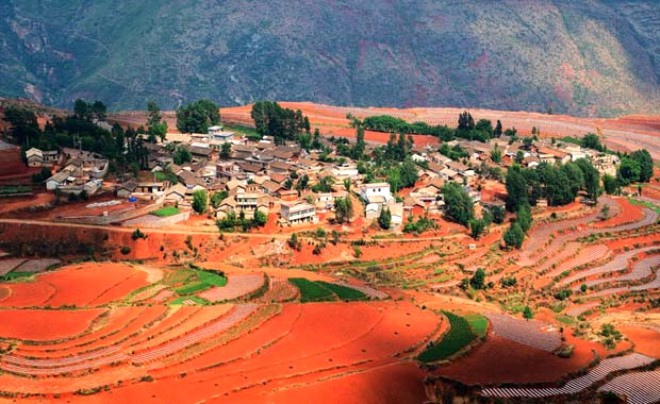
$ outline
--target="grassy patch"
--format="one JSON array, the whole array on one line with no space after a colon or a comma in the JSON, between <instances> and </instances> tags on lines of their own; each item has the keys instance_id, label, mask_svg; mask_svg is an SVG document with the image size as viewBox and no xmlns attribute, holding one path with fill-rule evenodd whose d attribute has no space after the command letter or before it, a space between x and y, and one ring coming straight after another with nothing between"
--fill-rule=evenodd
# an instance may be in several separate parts
<instances>
[{"instance_id":1,"label":"grassy patch","mask_svg":"<svg viewBox=\"0 0 660 404\"><path fill-rule=\"evenodd\" d=\"M477 337L470 324L467 319L449 312L443 312L450 322L450 330L440 342L429 344L426 350L419 355L418 359L423 362L431 362L445 359L457 353L471 342Z\"/></svg>"},{"instance_id":2,"label":"grassy patch","mask_svg":"<svg viewBox=\"0 0 660 404\"><path fill-rule=\"evenodd\" d=\"M475 334L480 337L485 337L488 325L488 321L486 317L478 314L473 315L469 315L465 316L466 321L467 321Z\"/></svg>"},{"instance_id":3,"label":"grassy patch","mask_svg":"<svg viewBox=\"0 0 660 404\"><path fill-rule=\"evenodd\" d=\"M188 277L186 278L184 286L179 287L174 291L178 294L182 296L194 294L212 287L224 287L227 283L227 279L222 273L202 270L191 270Z\"/></svg>"},{"instance_id":4,"label":"grassy patch","mask_svg":"<svg viewBox=\"0 0 660 404\"><path fill-rule=\"evenodd\" d=\"M207 300L197 296L192 296L190 297L180 297L170 303L170 305L181 305L185 304L183 302L188 300L192 301L196 304L201 305L208 305L210 302Z\"/></svg>"},{"instance_id":5,"label":"grassy patch","mask_svg":"<svg viewBox=\"0 0 660 404\"><path fill-rule=\"evenodd\" d=\"M321 281L314 282L319 284L323 287L333 292L338 297L342 300L347 301L353 301L368 300L368 298L365 294L358 290L349 287L343 286Z\"/></svg>"},{"instance_id":6,"label":"grassy patch","mask_svg":"<svg viewBox=\"0 0 660 404\"><path fill-rule=\"evenodd\" d=\"M210 285L219 287L226 286L227 282L227 278L223 275L211 272L205 271L198 271L197 275L200 282Z\"/></svg>"},{"instance_id":7,"label":"grassy patch","mask_svg":"<svg viewBox=\"0 0 660 404\"><path fill-rule=\"evenodd\" d=\"M4 282L11 281L22 280L26 280L33 277L34 274L30 272L11 272L1 276L0 277L0 281Z\"/></svg>"},{"instance_id":8,"label":"grassy patch","mask_svg":"<svg viewBox=\"0 0 660 404\"><path fill-rule=\"evenodd\" d=\"M181 212L180 211L179 209L173 206L166 206L152 212L151 213L152 215L160 217L167 217L175 215Z\"/></svg>"},{"instance_id":9,"label":"grassy patch","mask_svg":"<svg viewBox=\"0 0 660 404\"><path fill-rule=\"evenodd\" d=\"M301 296L301 302L310 302L331 301L335 300L335 296L332 291L316 283L303 278L290 278L289 281L300 290Z\"/></svg>"},{"instance_id":10,"label":"grassy patch","mask_svg":"<svg viewBox=\"0 0 660 404\"><path fill-rule=\"evenodd\" d=\"M572 325L576 324L576 318L573 316L561 314L554 315L558 322L568 325Z\"/></svg>"},{"instance_id":11,"label":"grassy patch","mask_svg":"<svg viewBox=\"0 0 660 404\"><path fill-rule=\"evenodd\" d=\"M183 296L192 294L208 289L213 286L202 282L194 282L176 289L175 292L180 295Z\"/></svg>"}]
</instances>

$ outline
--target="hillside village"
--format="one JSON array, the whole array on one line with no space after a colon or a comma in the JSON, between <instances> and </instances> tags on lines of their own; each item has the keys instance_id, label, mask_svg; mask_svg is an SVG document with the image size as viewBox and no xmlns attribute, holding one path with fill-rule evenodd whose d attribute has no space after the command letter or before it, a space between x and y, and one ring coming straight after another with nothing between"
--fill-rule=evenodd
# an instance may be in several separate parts
<instances>
[{"instance_id":1,"label":"hillside village","mask_svg":"<svg viewBox=\"0 0 660 404\"><path fill-rule=\"evenodd\" d=\"M444 402L448 396L467 401L536 399L557 403L615 394L622 401L650 403L660 400L657 333L660 281L660 176L648 150L611 151L611 140L598 133L546 136L543 128L520 129L460 111L456 126L403 120L403 113L304 105L306 113L271 102L258 102L222 118L218 107L206 99L184 106L164 118L155 104L149 103L147 113L106 114L103 104L78 101L72 113L4 107L0 157L0 312L10 320L0 323L1 396L22 399L96 398L129 401L137 397L202 401L221 394L231 402L299 402L278 394L301 393L304 400L336 382L381 399L381 387L366 390L354 381L372 381L373 372L387 372L378 383L405 382L406 388L382 388L398 402ZM46 317L47 328L34 326Z\"/></svg>"},{"instance_id":2,"label":"hillside village","mask_svg":"<svg viewBox=\"0 0 660 404\"><path fill-rule=\"evenodd\" d=\"M277 144L273 136L265 135L259 140L251 140L246 135L214 125L205 133L167 133L164 141L143 144L149 152L147 167L136 176L131 175L107 180L109 161L99 154L66 147L59 150L42 150L32 147L25 152L28 166L50 168L54 174L44 181L46 189L65 198L90 197L101 191L112 192L117 198L137 204L150 204L154 211L166 206L176 207L176 212L192 210L194 193L202 191L212 203L202 212L220 220L233 216L252 220L258 211L265 216L276 215L278 226L287 227L334 218L336 201L351 195L352 201L360 205L352 211L371 221L376 220L386 208L391 214L390 230L399 231L411 215L444 214L443 186L449 182L459 183L478 209L504 206L504 193L492 192L504 179L501 171L493 177L492 170L504 170L516 164L533 169L542 163L563 164L585 158L591 161L601 175L615 176L620 160L617 156L571 144L538 139L530 143L524 139L503 135L485 142L458 139L444 143L454 150L461 150L464 157L453 160L431 147L410 147L410 157L417 165L416 182L405 196L393 192L386 178L367 180L354 160L338 155L336 145L327 137L320 140L324 150L304 150L295 140ZM181 149L186 151L190 161L175 163L174 151ZM377 145L367 144L364 155L371 155ZM144 215L145 209L138 209L136 215ZM222 195L222 200L212 199L215 194Z\"/></svg>"}]
</instances>

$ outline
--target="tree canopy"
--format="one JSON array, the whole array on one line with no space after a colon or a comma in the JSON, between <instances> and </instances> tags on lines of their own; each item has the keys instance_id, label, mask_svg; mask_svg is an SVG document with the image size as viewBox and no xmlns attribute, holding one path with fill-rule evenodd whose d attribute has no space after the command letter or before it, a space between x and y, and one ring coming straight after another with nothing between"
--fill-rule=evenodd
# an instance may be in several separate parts
<instances>
[{"instance_id":1,"label":"tree canopy","mask_svg":"<svg viewBox=\"0 0 660 404\"><path fill-rule=\"evenodd\" d=\"M220 124L220 116L219 107L213 102L209 100L199 100L183 106L178 109L176 113L177 119L177 128L184 133L207 133L208 127Z\"/></svg>"},{"instance_id":2,"label":"tree canopy","mask_svg":"<svg viewBox=\"0 0 660 404\"><path fill-rule=\"evenodd\" d=\"M474 218L474 210L473 201L465 190L458 184L454 182L448 182L442 189L445 205L445 211L448 217L465 226L468 226L470 220Z\"/></svg>"}]
</instances>

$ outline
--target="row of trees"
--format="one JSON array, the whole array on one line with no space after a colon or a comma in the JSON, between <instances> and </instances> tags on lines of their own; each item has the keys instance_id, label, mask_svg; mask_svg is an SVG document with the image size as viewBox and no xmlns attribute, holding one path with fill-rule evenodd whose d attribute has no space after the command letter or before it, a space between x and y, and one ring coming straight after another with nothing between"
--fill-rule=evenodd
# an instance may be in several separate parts
<instances>
[{"instance_id":1,"label":"row of trees","mask_svg":"<svg viewBox=\"0 0 660 404\"><path fill-rule=\"evenodd\" d=\"M531 226L532 220L531 211L529 205L521 205L517 211L516 218L504 234L503 239L507 248L514 248L521 249L525 237Z\"/></svg>"},{"instance_id":2,"label":"row of trees","mask_svg":"<svg viewBox=\"0 0 660 404\"><path fill-rule=\"evenodd\" d=\"M301 110L294 110L280 106L277 102L265 101L258 101L252 106L251 115L255 125L257 133L261 135L272 135L275 139L276 143L280 144L287 140L298 140L299 135L303 134L310 134L311 130L309 119L303 115Z\"/></svg>"},{"instance_id":3,"label":"row of trees","mask_svg":"<svg viewBox=\"0 0 660 404\"><path fill-rule=\"evenodd\" d=\"M510 129L503 131L502 123L498 120L494 128L491 121L486 119L482 119L476 122L470 113L466 111L459 115L457 129L450 128L445 125L438 125L434 126L423 122L419 122L409 123L402 119L387 115L383 115L368 117L361 122L366 129L381 132L413 134L430 135L440 138L444 141L448 141L458 138L473 140L478 140L484 142L493 137L499 137L503 134L511 135L515 135L515 129Z\"/></svg>"},{"instance_id":4,"label":"row of trees","mask_svg":"<svg viewBox=\"0 0 660 404\"><path fill-rule=\"evenodd\" d=\"M600 179L598 171L594 168L590 161L585 159L580 159L566 164L551 165L543 162L535 169L522 168L516 165L510 168L507 172L506 182L507 194L507 210L514 212L524 205L535 205L539 199L546 199L550 206L564 205L574 201L580 190L584 190L589 198L596 202L600 192Z\"/></svg>"},{"instance_id":5,"label":"row of trees","mask_svg":"<svg viewBox=\"0 0 660 404\"><path fill-rule=\"evenodd\" d=\"M220 124L220 114L218 105L211 101L202 99L183 106L178 109L176 113L177 121L177 128L184 133L207 133L209 127ZM158 115L154 115L156 118Z\"/></svg>"}]
</instances>

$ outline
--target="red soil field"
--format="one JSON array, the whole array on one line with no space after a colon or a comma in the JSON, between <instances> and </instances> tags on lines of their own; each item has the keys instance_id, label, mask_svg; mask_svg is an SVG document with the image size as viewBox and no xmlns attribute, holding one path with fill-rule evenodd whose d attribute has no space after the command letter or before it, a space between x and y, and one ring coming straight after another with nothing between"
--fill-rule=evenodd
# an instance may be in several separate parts
<instances>
[{"instance_id":1,"label":"red soil field","mask_svg":"<svg viewBox=\"0 0 660 404\"><path fill-rule=\"evenodd\" d=\"M36 282L44 282L53 286L56 290L55 295L45 303L53 307L58 307L64 305L75 305L80 306L93 304L104 304L113 300L121 298L134 289L147 285L145 272L138 271L126 264L106 263L88 263L81 265L67 267L52 273L48 273L38 276ZM128 280L133 277L137 277L137 280ZM116 287L117 291L113 291Z\"/></svg>"},{"instance_id":2,"label":"red soil field","mask_svg":"<svg viewBox=\"0 0 660 404\"><path fill-rule=\"evenodd\" d=\"M89 309L85 310L0 310L0 338L12 338L33 341L49 341L67 338L71 338L83 332L89 328L93 320L99 316L105 311L102 309Z\"/></svg>"},{"instance_id":3,"label":"red soil field","mask_svg":"<svg viewBox=\"0 0 660 404\"><path fill-rule=\"evenodd\" d=\"M605 243L609 249L614 251L621 250L625 248L632 248L635 244L646 245L650 246L660 242L660 233L655 233L655 234L633 237L626 238L622 238L617 240L613 240L607 241Z\"/></svg>"},{"instance_id":4,"label":"red soil field","mask_svg":"<svg viewBox=\"0 0 660 404\"><path fill-rule=\"evenodd\" d=\"M573 356L568 359L563 359L549 352L530 347L493 335L489 335L485 343L477 347L465 357L437 370L438 375L448 376L467 384L529 383L551 382L559 379L564 375L578 370L588 365L594 358L592 349L596 349L603 357L605 353L601 346L574 338L566 333L567 343L576 345Z\"/></svg>"},{"instance_id":5,"label":"red soil field","mask_svg":"<svg viewBox=\"0 0 660 404\"><path fill-rule=\"evenodd\" d=\"M612 227L620 225L639 221L643 219L644 214L640 206L631 204L627 199L619 198L615 199L615 201L620 207L619 213L608 219L594 223L594 227L599 228Z\"/></svg>"},{"instance_id":6,"label":"red soil field","mask_svg":"<svg viewBox=\"0 0 660 404\"><path fill-rule=\"evenodd\" d=\"M641 147L647 148L655 159L660 159L660 143L656 139L660 135L659 116L629 116L611 119L591 118L580 118L564 115L551 115L518 111L499 111L476 109L468 109L476 119L489 119L493 122L500 119L505 127L516 127L519 134L530 135L533 126L539 128L543 137L581 136L589 132L596 133L600 131L604 137L605 144L616 150L626 151L635 150ZM465 109L453 108L409 108L411 109L342 107L302 102L281 102L282 107L302 110L305 115L309 117L313 127L318 127L323 135L328 135L349 128L349 122L345 117L349 113L360 119L370 116L386 114L401 118L409 122L422 121L434 125L440 124L455 127L457 123L457 116ZM254 125L250 117L251 105L237 107L221 108L222 122L250 126ZM389 135L387 136L379 141L386 142Z\"/></svg>"},{"instance_id":7,"label":"red soil field","mask_svg":"<svg viewBox=\"0 0 660 404\"><path fill-rule=\"evenodd\" d=\"M81 337L64 341L58 343L45 345L21 345L17 347L15 353L30 356L45 356L49 357L60 356L66 356L72 353L68 350L77 351L90 348L86 347L100 340L106 341L111 335L116 333L122 328L128 326L138 318L144 314L146 307L117 307L109 310L107 321L93 331Z\"/></svg>"},{"instance_id":8,"label":"red soil field","mask_svg":"<svg viewBox=\"0 0 660 404\"><path fill-rule=\"evenodd\" d=\"M284 389L274 390L268 394L262 395L249 391L232 395L232 399L242 402L257 402L301 403L308 402L314 396L314 403L324 403L333 404L339 402L352 402L366 404L399 403L421 403L427 400L422 381L426 374L413 363L402 363L387 365L338 378L324 380L302 386L295 386ZM221 398L210 402L222 402Z\"/></svg>"},{"instance_id":9,"label":"red soil field","mask_svg":"<svg viewBox=\"0 0 660 404\"><path fill-rule=\"evenodd\" d=\"M121 402L150 399L184 402L218 399L233 402L262 402L272 395L273 399L278 399L278 394L293 387L298 388L325 389L324 384L315 384L329 376L333 381L331 385L352 395L353 389L373 385L373 391L359 394L369 403L383 396L381 389L391 390L388 397L414 400L423 399L423 373L412 363L403 364L393 355L423 343L435 330L438 319L432 312L420 310L408 302L385 302L348 304L334 303L295 305L284 305L282 313L267 321L249 333L222 346L214 348L206 354L162 371L149 370L155 377L152 383L125 384L106 392L101 392L94 396L95 400ZM67 386L66 390L90 382L77 379ZM218 365L199 373L193 370L214 364ZM395 380L402 389L391 389L388 385ZM84 397L67 395L67 400L80 401ZM175 372L188 368L186 378ZM63 386L53 386L45 390L61 390ZM34 387L26 386L22 391L31 391ZM103 369L100 374L102 381L106 380ZM149 368L157 368L159 364L153 363ZM354 371L361 372L351 377Z\"/></svg>"},{"instance_id":10,"label":"red soil field","mask_svg":"<svg viewBox=\"0 0 660 404\"><path fill-rule=\"evenodd\" d=\"M629 339L635 344L634 348L636 352L659 359L660 359L660 331L655 329L630 326L621 326L617 328Z\"/></svg>"},{"instance_id":11,"label":"red soil field","mask_svg":"<svg viewBox=\"0 0 660 404\"><path fill-rule=\"evenodd\" d=\"M26 282L7 284L0 286L0 290L5 290L6 297L0 301L0 307L25 307L42 306L57 292L54 286L44 282L34 282Z\"/></svg>"}]
</instances>

